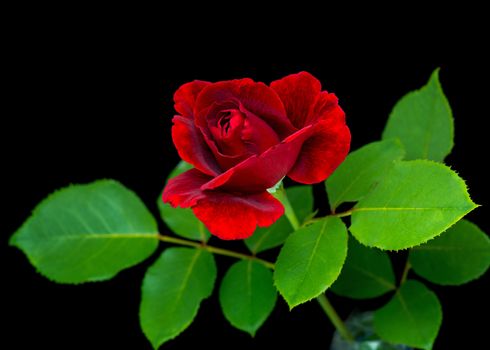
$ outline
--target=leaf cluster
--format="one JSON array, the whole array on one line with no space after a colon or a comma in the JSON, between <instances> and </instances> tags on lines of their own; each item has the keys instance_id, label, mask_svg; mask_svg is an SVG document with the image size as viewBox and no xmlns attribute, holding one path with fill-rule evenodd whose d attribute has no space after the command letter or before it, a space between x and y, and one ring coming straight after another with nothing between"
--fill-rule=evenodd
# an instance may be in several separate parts
<instances>
[{"instance_id":1,"label":"leaf cluster","mask_svg":"<svg viewBox=\"0 0 490 350\"><path fill-rule=\"evenodd\" d=\"M10 243L22 250L39 273L58 283L79 283L108 280L121 271L137 264L154 254L160 241L182 245L187 247L167 246L146 273L143 279L139 317L142 330L155 349L181 333L192 323L202 302L216 289L224 316L233 326L254 336L273 310L279 293L291 308L318 297L327 290L352 299L374 298L391 292L389 303L374 311L374 331L383 341L426 349L432 348L442 321L442 311L438 296L419 280L407 277L410 269L429 282L444 285L459 285L480 277L490 266L490 239L476 225L462 218L476 208L461 177L443 162L452 149L454 129L451 110L435 71L426 86L403 97L393 109L381 139L352 152L325 183L332 214L316 219L311 185L280 188L280 198L288 201L296 218L283 217L270 227L258 229L244 244L249 253L235 252L209 245L210 233L189 209L178 209L157 200L162 221L178 237L159 234L156 220L142 202L133 192L114 180L101 180L90 184L70 186L54 193L40 203L29 218L11 238ZM404 275L397 281L390 258L390 251L410 250ZM230 267L217 288L217 268L213 254L222 254L242 259ZM256 256L273 249L279 252L275 263L265 261ZM192 167L182 161L168 177L172 178ZM338 211L349 203L350 210Z\"/></svg>"}]
</instances>

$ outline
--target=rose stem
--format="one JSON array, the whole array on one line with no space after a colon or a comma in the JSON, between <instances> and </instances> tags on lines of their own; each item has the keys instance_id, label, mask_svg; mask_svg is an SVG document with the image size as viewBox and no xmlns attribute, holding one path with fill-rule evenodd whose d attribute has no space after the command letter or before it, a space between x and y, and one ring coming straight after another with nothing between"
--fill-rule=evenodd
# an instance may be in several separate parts
<instances>
[{"instance_id":1,"label":"rose stem","mask_svg":"<svg viewBox=\"0 0 490 350\"><path fill-rule=\"evenodd\" d=\"M345 339L349 341L353 341L354 339L350 332L345 325L324 293L322 293L316 298L318 302L330 320L341 336ZM298 219L287 197L286 190L282 186L275 194L276 198L277 198L281 201L285 208L285 214L292 226L295 231L300 228L300 224Z\"/></svg>"},{"instance_id":2,"label":"rose stem","mask_svg":"<svg viewBox=\"0 0 490 350\"><path fill-rule=\"evenodd\" d=\"M283 205L285 209L285 214L294 230L298 230L299 229L300 225L299 221L295 213L293 208L288 200L286 192L282 184L279 189L274 193L274 195Z\"/></svg>"},{"instance_id":3,"label":"rose stem","mask_svg":"<svg viewBox=\"0 0 490 350\"><path fill-rule=\"evenodd\" d=\"M355 340L347 328L344 323L338 315L336 311L331 304L326 295L322 293L316 298L318 302L326 314L341 336L345 339L349 341Z\"/></svg>"},{"instance_id":4,"label":"rose stem","mask_svg":"<svg viewBox=\"0 0 490 350\"><path fill-rule=\"evenodd\" d=\"M161 241L185 246L188 246L207 251L216 254L232 257L245 260L252 260L262 264L270 269L274 269L274 264L270 262L264 260L251 255L244 254L237 252L229 250L207 245L203 243L195 242L174 237L166 235L158 234L157 238Z\"/></svg>"}]
</instances>

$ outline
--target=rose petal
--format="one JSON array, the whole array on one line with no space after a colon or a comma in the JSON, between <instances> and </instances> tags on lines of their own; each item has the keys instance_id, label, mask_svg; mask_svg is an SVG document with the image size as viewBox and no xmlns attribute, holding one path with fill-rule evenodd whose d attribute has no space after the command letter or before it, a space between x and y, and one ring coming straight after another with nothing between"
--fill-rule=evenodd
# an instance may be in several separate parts
<instances>
[{"instance_id":1,"label":"rose petal","mask_svg":"<svg viewBox=\"0 0 490 350\"><path fill-rule=\"evenodd\" d=\"M187 162L193 165L202 172L209 175L216 176L222 172L216 160L204 139L199 129L194 124L192 119L179 116L175 116L173 119L172 136L174 144L181 158Z\"/></svg>"},{"instance_id":2,"label":"rose petal","mask_svg":"<svg viewBox=\"0 0 490 350\"><path fill-rule=\"evenodd\" d=\"M186 208L195 205L199 199L204 197L204 195L200 188L204 183L208 182L212 178L195 169L191 169L169 180L163 191L162 198L163 202L169 203L174 207L181 206L179 207Z\"/></svg>"},{"instance_id":3,"label":"rose petal","mask_svg":"<svg viewBox=\"0 0 490 350\"><path fill-rule=\"evenodd\" d=\"M231 156L225 155L220 152L214 140L208 135L210 130L204 130L200 129L203 137L206 143L213 154L217 163L223 171L225 171L233 167L246 159L252 155L247 153Z\"/></svg>"},{"instance_id":4,"label":"rose petal","mask_svg":"<svg viewBox=\"0 0 490 350\"><path fill-rule=\"evenodd\" d=\"M245 110L245 113L247 117L244 122L244 126L241 133L241 140L246 146L250 153L255 154L259 154L265 152L271 147L279 143L280 141L276 133L266 122L249 111Z\"/></svg>"},{"instance_id":5,"label":"rose petal","mask_svg":"<svg viewBox=\"0 0 490 350\"><path fill-rule=\"evenodd\" d=\"M341 107L340 107L338 103L338 99L335 94L323 91L318 97L310 113L309 119L307 119L313 123L316 123L320 121L330 121L334 123L345 123L345 114Z\"/></svg>"},{"instance_id":6,"label":"rose petal","mask_svg":"<svg viewBox=\"0 0 490 350\"><path fill-rule=\"evenodd\" d=\"M283 215L284 211L282 204L267 192L249 195L239 195L216 191L204 191L205 197L199 200L197 204L192 208L197 218L202 221L211 233L224 240L243 239L250 237L258 226L263 227L268 226L272 224Z\"/></svg>"},{"instance_id":7,"label":"rose petal","mask_svg":"<svg viewBox=\"0 0 490 350\"><path fill-rule=\"evenodd\" d=\"M193 117L193 111L196 99L198 95L204 87L212 83L196 80L189 83L184 84L175 92L174 96L174 100L175 104L174 107L176 111L185 117Z\"/></svg>"},{"instance_id":8,"label":"rose petal","mask_svg":"<svg viewBox=\"0 0 490 350\"><path fill-rule=\"evenodd\" d=\"M234 167L221 174L202 186L202 190L219 189L229 191L244 193L260 193L272 187L284 177L289 172L296 161L298 155L304 142L311 134L313 130L312 126L307 127L298 131L281 142L260 155L251 157Z\"/></svg>"},{"instance_id":9,"label":"rose petal","mask_svg":"<svg viewBox=\"0 0 490 350\"><path fill-rule=\"evenodd\" d=\"M284 209L280 202L266 192L255 194L242 195L234 193L233 194L219 191L202 191L200 187L212 178L194 169L192 169L170 180L164 190L162 197L164 202L168 202L175 207L179 206L184 208L192 207L195 214L208 228L211 233L223 239L243 239L252 235L257 225L262 227L271 225L284 213Z\"/></svg>"},{"instance_id":10,"label":"rose petal","mask_svg":"<svg viewBox=\"0 0 490 350\"><path fill-rule=\"evenodd\" d=\"M314 131L310 138L304 142L296 163L288 175L294 181L306 184L313 184L324 180L343 162L349 151L351 135L348 128L343 120L338 118L321 121L314 126Z\"/></svg>"},{"instance_id":11,"label":"rose petal","mask_svg":"<svg viewBox=\"0 0 490 350\"><path fill-rule=\"evenodd\" d=\"M222 115L226 115L226 117L222 116L217 124L218 125L210 125L209 130L221 153L225 155L240 155L248 153L247 149L241 138L242 131L244 127L244 123L246 115L235 109L226 111L219 113Z\"/></svg>"},{"instance_id":12,"label":"rose petal","mask_svg":"<svg viewBox=\"0 0 490 350\"><path fill-rule=\"evenodd\" d=\"M288 117L296 128L301 128L307 125L311 110L321 90L321 84L317 79L307 72L302 72L290 75L271 83L271 87L280 97L285 107Z\"/></svg>"},{"instance_id":13,"label":"rose petal","mask_svg":"<svg viewBox=\"0 0 490 350\"><path fill-rule=\"evenodd\" d=\"M292 133L295 129L287 117L283 104L277 94L270 88L262 83L257 83L250 79L239 79L214 83L205 87L198 96L195 107L195 112L196 124L203 128L207 127L206 115L212 111L211 105L229 104L232 101L239 102L249 111L260 117L265 121L283 138Z\"/></svg>"}]
</instances>

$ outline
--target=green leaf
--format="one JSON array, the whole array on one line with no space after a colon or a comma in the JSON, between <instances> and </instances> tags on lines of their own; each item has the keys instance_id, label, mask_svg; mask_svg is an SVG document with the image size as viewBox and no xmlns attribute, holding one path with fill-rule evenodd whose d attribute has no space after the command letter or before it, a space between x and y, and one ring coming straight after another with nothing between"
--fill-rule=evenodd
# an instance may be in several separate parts
<instances>
[{"instance_id":1,"label":"green leaf","mask_svg":"<svg viewBox=\"0 0 490 350\"><path fill-rule=\"evenodd\" d=\"M273 285L272 272L263 265L252 260L236 262L228 271L223 279L220 290L220 301L223 312L225 316L234 327L249 333L254 336L256 332L265 321L274 308L277 298L277 292Z\"/></svg>"},{"instance_id":2,"label":"green leaf","mask_svg":"<svg viewBox=\"0 0 490 350\"><path fill-rule=\"evenodd\" d=\"M161 216L166 225L177 235L193 240L203 241L205 242L209 239L210 235L204 224L197 219L190 208L173 208L171 205L160 200L158 204Z\"/></svg>"},{"instance_id":3,"label":"green leaf","mask_svg":"<svg viewBox=\"0 0 490 350\"><path fill-rule=\"evenodd\" d=\"M283 216L271 226L257 229L252 236L244 241L247 246L252 253L256 254L269 249L277 247L284 243L287 238L294 230L285 216ZM286 189L287 196L300 222L302 222L312 215L313 207L313 194L311 186L294 186Z\"/></svg>"},{"instance_id":4,"label":"green leaf","mask_svg":"<svg viewBox=\"0 0 490 350\"><path fill-rule=\"evenodd\" d=\"M86 185L73 185L55 192L42 201L35 209L32 215L12 237L9 243L22 250L40 273L52 280L62 283L77 283L110 279L120 271L141 262L153 253L158 244L158 231L156 222L139 198L132 192L114 180L100 180Z\"/></svg>"},{"instance_id":5,"label":"green leaf","mask_svg":"<svg viewBox=\"0 0 490 350\"><path fill-rule=\"evenodd\" d=\"M457 223L446 232L439 237L423 245L419 246L413 248L410 254L410 262L413 268L416 273L432 282L444 285L457 285L462 284L477 278L484 274L490 265L490 240L487 235L471 222L464 220Z\"/></svg>"},{"instance_id":6,"label":"green leaf","mask_svg":"<svg viewBox=\"0 0 490 350\"><path fill-rule=\"evenodd\" d=\"M190 208L175 208L167 203L162 203L161 194L157 201L157 204L159 208L161 217L167 226L176 234L186 238L205 242L210 238L210 234L202 222L198 220ZM188 170L192 169L192 165L181 160L168 176L167 181L183 173Z\"/></svg>"},{"instance_id":7,"label":"green leaf","mask_svg":"<svg viewBox=\"0 0 490 350\"><path fill-rule=\"evenodd\" d=\"M367 194L372 187L382 178L393 165L395 160L401 160L404 155L404 151L400 142L396 140L387 140L371 143L349 154L347 158L325 182L330 205L333 210L337 208L341 203L357 201Z\"/></svg>"},{"instance_id":8,"label":"green leaf","mask_svg":"<svg viewBox=\"0 0 490 350\"><path fill-rule=\"evenodd\" d=\"M191 324L198 311L201 301L209 297L213 289L217 272L216 265L212 254L203 250L188 248L170 248L165 250L158 260L148 269L142 284L142 298L140 308L140 323L144 333L155 349L167 341L177 336Z\"/></svg>"},{"instance_id":9,"label":"green leaf","mask_svg":"<svg viewBox=\"0 0 490 350\"><path fill-rule=\"evenodd\" d=\"M345 226L339 218L333 217L327 217L301 229L289 236L280 253L277 261L274 273L275 284L278 290L287 302L290 309L317 296L326 290L338 278L347 254L347 232Z\"/></svg>"},{"instance_id":10,"label":"green leaf","mask_svg":"<svg viewBox=\"0 0 490 350\"><path fill-rule=\"evenodd\" d=\"M394 166L384 179L369 194L359 201L353 210L350 231L364 245L392 250L406 249L425 242L439 235L472 210L477 207L470 199L464 182L458 175L445 165L425 160L395 162Z\"/></svg>"},{"instance_id":11,"label":"green leaf","mask_svg":"<svg viewBox=\"0 0 490 350\"><path fill-rule=\"evenodd\" d=\"M442 321L442 312L440 303L436 295L421 283L413 280L407 280L396 293L389 303L375 312L374 319L374 327L377 334L383 339L392 343L399 343L408 345L414 347L426 349L431 349L436 338Z\"/></svg>"},{"instance_id":12,"label":"green leaf","mask_svg":"<svg viewBox=\"0 0 490 350\"><path fill-rule=\"evenodd\" d=\"M356 299L373 298L384 294L389 291L396 289L395 282L395 277L390 259L387 253L379 250L363 246L354 239L350 239L348 246L348 254L341 273L339 277L331 287L331 290L336 294Z\"/></svg>"},{"instance_id":13,"label":"green leaf","mask_svg":"<svg viewBox=\"0 0 490 350\"><path fill-rule=\"evenodd\" d=\"M244 240L245 244L252 253L256 254L269 249L277 247L284 243L289 235L294 231L286 217L282 215L275 223L268 227L258 228L251 237Z\"/></svg>"},{"instance_id":14,"label":"green leaf","mask_svg":"<svg viewBox=\"0 0 490 350\"><path fill-rule=\"evenodd\" d=\"M440 84L439 79L439 71L437 68L433 73L428 83L424 87L419 90L411 92L402 98L395 106L389 118L382 139L398 138L402 143L407 153L406 158L410 160L422 158L437 161L441 161L450 153L453 146L454 130L454 125L451 109Z\"/></svg>"},{"instance_id":15,"label":"green leaf","mask_svg":"<svg viewBox=\"0 0 490 350\"><path fill-rule=\"evenodd\" d=\"M300 223L304 222L308 218L310 217L313 211L313 193L312 186L293 186L287 188L286 191L287 197L291 204Z\"/></svg>"}]
</instances>

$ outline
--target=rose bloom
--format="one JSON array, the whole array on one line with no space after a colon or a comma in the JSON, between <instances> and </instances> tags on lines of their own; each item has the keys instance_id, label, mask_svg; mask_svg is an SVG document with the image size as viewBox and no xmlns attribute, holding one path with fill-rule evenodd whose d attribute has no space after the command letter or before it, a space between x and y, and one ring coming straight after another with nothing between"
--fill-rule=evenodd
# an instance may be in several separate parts
<instances>
[{"instance_id":1,"label":"rose bloom","mask_svg":"<svg viewBox=\"0 0 490 350\"><path fill-rule=\"evenodd\" d=\"M348 153L350 144L350 132L345 123L345 115L335 95L321 90L321 83L309 73L301 72L273 82L268 86L249 79L240 79L213 83L201 81L195 81L182 85L174 95L175 107L178 114L173 119L172 135L173 141L181 158L195 167L169 181L163 193L163 201L184 208L191 207L197 218L203 222L211 233L223 239L243 239L252 235L257 226L264 227L272 224L285 212L282 204L266 191L287 176L298 183L311 184L325 180L345 158Z\"/></svg>"}]
</instances>

